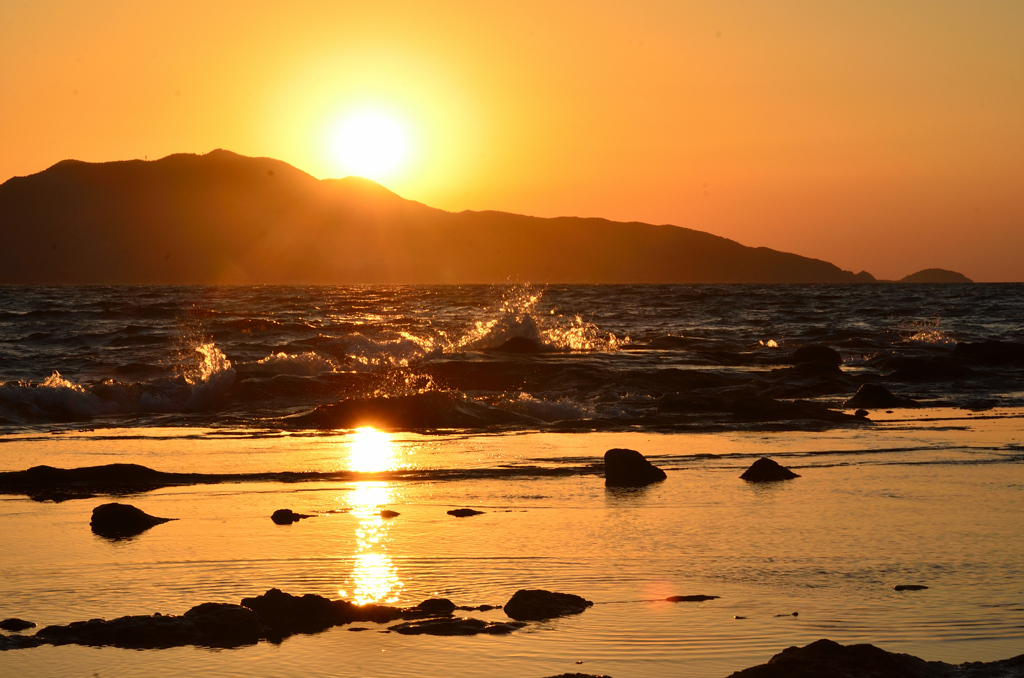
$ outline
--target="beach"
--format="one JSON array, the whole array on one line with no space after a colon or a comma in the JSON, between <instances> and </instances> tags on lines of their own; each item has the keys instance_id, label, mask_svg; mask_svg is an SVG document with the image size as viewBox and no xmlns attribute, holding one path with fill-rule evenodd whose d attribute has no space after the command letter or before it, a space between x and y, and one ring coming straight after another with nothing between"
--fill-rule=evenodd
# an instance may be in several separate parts
<instances>
[{"instance_id":1,"label":"beach","mask_svg":"<svg viewBox=\"0 0 1024 678\"><path fill-rule=\"evenodd\" d=\"M596 604L580 615L531 624L509 635L440 638L383 633L388 625L352 624L369 630L353 634L345 627L227 651L190 647L148 651L64 646L6 652L2 661L19 675L64 676L69 665L102 675L171 674L262 675L350 675L544 675L577 670L620 677L649 675L720 676L760 663L782 648L826 637L953 663L1001 659L1019 653L1021 608L1019 511L1024 494L1020 470L1021 412L975 417L937 409L881 423L872 431L707 434L531 433L473 436L251 434L188 430L118 430L4 438L0 450L20 468L44 461L64 468L127 460L170 471L301 469L330 470L359 467L368 447L398 468L519 468L519 477L300 483L249 482L164 488L123 499L157 516L179 518L128 540L112 541L89 532L89 512L106 497L41 503L8 496L1 500L11 548L4 556L4 611L43 625L135 614L179 614L201 602L234 602L275 587L291 593L404 605L444 596L461 605L501 605L519 588L542 588L581 594ZM669 474L666 481L643 489L607 490L596 472L544 478L530 468L585 468L613 446L638 449ZM751 461L768 454L801 475L793 480L760 486L737 478ZM272 511L285 507L316 516L284 527L270 521ZM721 596L704 602L665 602L666 597L699 594ZM454 519L447 509L475 507L481 515ZM496 610L468 614L486 620L508 619ZM927 584L924 591L896 592L898 584ZM382 508L402 514L384 520Z\"/></svg>"}]
</instances>

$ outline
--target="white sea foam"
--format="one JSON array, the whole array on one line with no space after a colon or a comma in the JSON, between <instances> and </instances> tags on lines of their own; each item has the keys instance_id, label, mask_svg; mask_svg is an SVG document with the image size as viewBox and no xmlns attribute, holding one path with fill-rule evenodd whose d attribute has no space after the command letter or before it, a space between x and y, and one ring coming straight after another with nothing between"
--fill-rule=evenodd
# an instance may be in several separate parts
<instances>
[{"instance_id":1,"label":"white sea foam","mask_svg":"<svg viewBox=\"0 0 1024 678\"><path fill-rule=\"evenodd\" d=\"M245 366L261 374L307 376L314 376L335 371L335 366L333 362L313 352L306 352L299 354L287 354L283 352L279 352Z\"/></svg>"},{"instance_id":2,"label":"white sea foam","mask_svg":"<svg viewBox=\"0 0 1024 678\"><path fill-rule=\"evenodd\" d=\"M542 421L550 422L590 418L595 414L593 408L571 400L566 399L548 400L535 397L527 392L519 392L512 397L502 406L506 409L517 412Z\"/></svg>"}]
</instances>

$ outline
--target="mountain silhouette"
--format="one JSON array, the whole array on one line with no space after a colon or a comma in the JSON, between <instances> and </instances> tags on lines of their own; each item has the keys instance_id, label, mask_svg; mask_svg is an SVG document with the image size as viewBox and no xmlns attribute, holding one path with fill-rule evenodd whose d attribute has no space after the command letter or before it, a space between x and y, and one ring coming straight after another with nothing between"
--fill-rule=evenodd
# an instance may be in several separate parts
<instances>
[{"instance_id":1,"label":"mountain silhouette","mask_svg":"<svg viewBox=\"0 0 1024 678\"><path fill-rule=\"evenodd\" d=\"M869 273L852 274L828 262L765 248L753 248L707 233L675 226L572 217L540 218L492 211L451 213L408 200L367 179L354 178L319 180L283 162L217 150L204 155L176 154L159 160L94 163L66 160L34 175L13 178L0 185L0 283L145 284L397 284L533 282L538 283L809 283L874 281Z\"/></svg>"},{"instance_id":2,"label":"mountain silhouette","mask_svg":"<svg viewBox=\"0 0 1024 678\"><path fill-rule=\"evenodd\" d=\"M902 283L970 283L974 281L959 272L938 268L928 268L906 276L898 281Z\"/></svg>"}]
</instances>

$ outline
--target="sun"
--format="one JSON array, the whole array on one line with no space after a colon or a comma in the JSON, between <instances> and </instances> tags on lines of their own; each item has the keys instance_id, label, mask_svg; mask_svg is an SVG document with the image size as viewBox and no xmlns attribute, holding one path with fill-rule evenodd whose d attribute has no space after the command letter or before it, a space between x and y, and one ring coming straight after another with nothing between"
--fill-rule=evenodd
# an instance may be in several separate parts
<instances>
[{"instance_id":1,"label":"sun","mask_svg":"<svg viewBox=\"0 0 1024 678\"><path fill-rule=\"evenodd\" d=\"M408 128L399 118L386 111L375 109L363 109L351 113L340 121L331 138L331 152L336 162L345 173L378 181L383 181L393 178L407 167L411 154L411 141Z\"/></svg>"}]
</instances>

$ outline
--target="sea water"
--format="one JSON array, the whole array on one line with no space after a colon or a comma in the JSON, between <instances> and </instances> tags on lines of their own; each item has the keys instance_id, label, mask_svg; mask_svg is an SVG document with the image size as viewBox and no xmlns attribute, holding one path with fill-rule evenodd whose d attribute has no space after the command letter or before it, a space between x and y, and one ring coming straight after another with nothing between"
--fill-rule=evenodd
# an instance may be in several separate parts
<instances>
[{"instance_id":1,"label":"sea water","mask_svg":"<svg viewBox=\"0 0 1024 678\"><path fill-rule=\"evenodd\" d=\"M0 497L4 526L0 614L50 624L134 614L179 614L201 602L235 602L274 587L293 593L405 605L444 596L461 605L502 604L519 588L543 588L580 594L596 603L582 614L530 625L510 635L443 638L386 633L386 625L356 624L237 649L178 648L152 651L49 646L0 654L4 675L544 676L577 671L615 676L720 676L763 661L781 649L823 637L952 662L1000 659L1024 652L1024 537L1020 365L957 359L957 344L1020 343L1019 290L1011 286L606 287L602 288L116 288L4 290L1 470L130 462L162 470L195 472L354 471L354 476L300 483L249 482L173 487L120 498L154 515L178 518L131 539L110 541L88 531L90 510L110 497L39 503L14 494ZM331 428L309 414L341 402L377 403L405 397L439 425L410 428L396 412L393 427ZM667 481L637 490L607 490L600 475L602 453L613 446L637 449L668 473ZM754 391L783 403L803 398L851 415L848 420L750 418L727 404ZM930 407L873 411L855 418L842 402L870 379ZM793 348L813 343L837 347L843 361L840 376L810 378L784 363ZM761 486L737 477L759 456L770 456L800 474L798 479ZM893 379L900 362L946 366L929 379ZM288 526L273 525L268 516L279 507L317 516ZM538 349L526 354L494 350L516 336ZM721 596L704 603L669 603L665 597L696 594ZM484 513L456 519L445 511L464 506ZM449 426L472 406L472 426ZM896 584L924 584L928 590L897 593ZM506 617L496 610L466 614L495 621ZM441 408L421 396L445 393Z\"/></svg>"}]
</instances>

